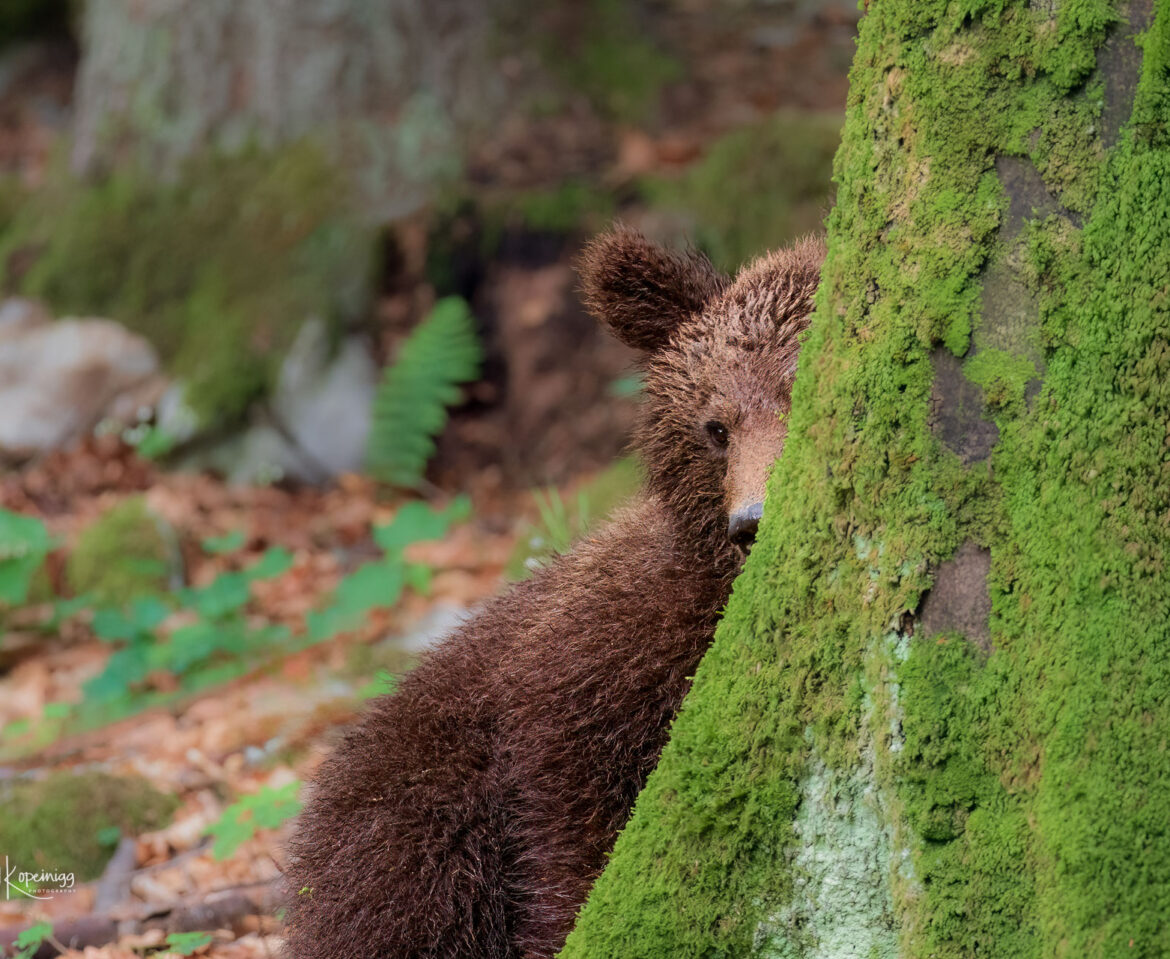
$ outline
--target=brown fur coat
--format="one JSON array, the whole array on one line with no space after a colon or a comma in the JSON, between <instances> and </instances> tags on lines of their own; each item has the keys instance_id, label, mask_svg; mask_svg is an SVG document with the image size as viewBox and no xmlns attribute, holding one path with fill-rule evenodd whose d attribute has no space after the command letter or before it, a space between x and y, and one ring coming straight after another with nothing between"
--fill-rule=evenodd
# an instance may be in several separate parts
<instances>
[{"instance_id":1,"label":"brown fur coat","mask_svg":"<svg viewBox=\"0 0 1170 959\"><path fill-rule=\"evenodd\" d=\"M586 299L621 338L646 351L647 413L639 438L649 476L642 498L596 537L491 603L408 673L397 694L379 698L323 765L289 851L287 953L294 959L532 959L555 955L665 742L669 726L713 631L743 557L728 539L728 518L741 503L758 509L766 473L783 443L783 421L797 353L797 334L805 325L823 251L814 241L761 259L731 283L700 257L667 253L625 230L597 240L585 258Z\"/></svg>"}]
</instances>

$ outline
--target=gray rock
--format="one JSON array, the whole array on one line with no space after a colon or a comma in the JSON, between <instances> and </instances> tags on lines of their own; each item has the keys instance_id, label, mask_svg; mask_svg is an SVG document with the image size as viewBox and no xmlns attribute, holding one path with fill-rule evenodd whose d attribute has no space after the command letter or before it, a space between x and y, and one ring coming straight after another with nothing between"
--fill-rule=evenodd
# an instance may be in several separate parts
<instances>
[{"instance_id":1,"label":"gray rock","mask_svg":"<svg viewBox=\"0 0 1170 959\"><path fill-rule=\"evenodd\" d=\"M26 301L6 301L0 308L0 456L16 460L59 447L91 430L125 394L131 393L153 378L158 370L158 359L150 343L111 320L70 318L50 322L44 310Z\"/></svg>"},{"instance_id":2,"label":"gray rock","mask_svg":"<svg viewBox=\"0 0 1170 959\"><path fill-rule=\"evenodd\" d=\"M286 478L318 484L344 473L359 470L363 463L379 369L363 341L355 337L345 338L336 351L331 351L326 327L319 320L311 319L302 328L283 362L276 387L265 409L254 409L253 425L209 449L193 453L180 463L186 468L215 470L234 483L265 483ZM175 393L160 406L158 424L162 430L185 441L198 427L184 412L181 393Z\"/></svg>"},{"instance_id":3,"label":"gray rock","mask_svg":"<svg viewBox=\"0 0 1170 959\"><path fill-rule=\"evenodd\" d=\"M160 397L155 409L155 424L158 429L177 443L184 443L192 439L199 431L202 425L199 415L186 403L186 384L179 382L171 385Z\"/></svg>"},{"instance_id":4,"label":"gray rock","mask_svg":"<svg viewBox=\"0 0 1170 959\"><path fill-rule=\"evenodd\" d=\"M264 424L257 424L218 443L180 458L177 465L181 468L198 471L210 470L223 475L229 483L242 485L267 484L280 480L289 475L296 476L308 466L301 463L295 450L278 430Z\"/></svg>"},{"instance_id":5,"label":"gray rock","mask_svg":"<svg viewBox=\"0 0 1170 959\"><path fill-rule=\"evenodd\" d=\"M0 338L31 329L52 322L52 316L44 305L38 301L25 298L9 298L0 302Z\"/></svg>"},{"instance_id":6,"label":"gray rock","mask_svg":"<svg viewBox=\"0 0 1170 959\"><path fill-rule=\"evenodd\" d=\"M303 327L285 359L271 403L272 414L299 456L285 467L300 479L319 480L358 470L363 464L379 371L365 343L356 337L345 338L332 356L325 325L313 318Z\"/></svg>"}]
</instances>

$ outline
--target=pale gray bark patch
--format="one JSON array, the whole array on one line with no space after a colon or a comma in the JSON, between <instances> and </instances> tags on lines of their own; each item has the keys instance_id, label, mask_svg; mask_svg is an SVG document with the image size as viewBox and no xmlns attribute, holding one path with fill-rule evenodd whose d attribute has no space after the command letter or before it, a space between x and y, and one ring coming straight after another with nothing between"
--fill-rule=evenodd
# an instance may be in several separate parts
<instances>
[{"instance_id":1,"label":"pale gray bark patch","mask_svg":"<svg viewBox=\"0 0 1170 959\"><path fill-rule=\"evenodd\" d=\"M968 539L953 557L939 566L933 586L922 604L919 623L920 631L927 637L946 632L959 632L988 654L993 650L990 628L991 599L988 584L990 569L991 552Z\"/></svg>"},{"instance_id":2,"label":"pale gray bark patch","mask_svg":"<svg viewBox=\"0 0 1170 959\"><path fill-rule=\"evenodd\" d=\"M1120 7L1121 21L1114 27L1098 55L1098 69L1105 79L1105 91L1101 125L1102 142L1108 147L1116 143L1123 125L1130 117L1141 68L1142 52L1134 41L1137 34L1149 27L1153 20L1154 10L1153 0L1129 0Z\"/></svg>"},{"instance_id":3,"label":"pale gray bark patch","mask_svg":"<svg viewBox=\"0 0 1170 959\"><path fill-rule=\"evenodd\" d=\"M768 959L895 959L899 952L891 880L892 843L888 816L883 812L875 774L872 745L864 750L861 764L851 769L831 769L815 751L802 784L801 805L794 824L797 840L790 867L794 875L795 892L791 901L757 928L753 954Z\"/></svg>"}]
</instances>

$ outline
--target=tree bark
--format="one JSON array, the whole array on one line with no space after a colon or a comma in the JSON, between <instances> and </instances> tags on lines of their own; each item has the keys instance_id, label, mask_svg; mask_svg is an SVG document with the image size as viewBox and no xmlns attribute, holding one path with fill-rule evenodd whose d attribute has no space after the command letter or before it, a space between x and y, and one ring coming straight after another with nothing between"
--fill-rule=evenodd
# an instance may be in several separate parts
<instances>
[{"instance_id":1,"label":"tree bark","mask_svg":"<svg viewBox=\"0 0 1170 959\"><path fill-rule=\"evenodd\" d=\"M492 56L494 3L469 0L430 3L425 0L247 0L86 0L82 30L83 61L79 75L72 161L75 172L82 173L133 158L150 170L167 173L192 154L209 149L231 152L251 143L270 148L309 136L328 147L343 168L355 171L364 207L375 219L386 220L408 213L424 202L435 181L458 174L468 140L490 123L503 101L502 77Z\"/></svg>"},{"instance_id":2,"label":"tree bark","mask_svg":"<svg viewBox=\"0 0 1170 959\"><path fill-rule=\"evenodd\" d=\"M567 957L916 957L1167 956L1170 941L1170 190L1170 0L969 0L873 0L860 31L818 309L802 354L787 448L773 475L761 534L665 752L562 954Z\"/></svg>"}]
</instances>

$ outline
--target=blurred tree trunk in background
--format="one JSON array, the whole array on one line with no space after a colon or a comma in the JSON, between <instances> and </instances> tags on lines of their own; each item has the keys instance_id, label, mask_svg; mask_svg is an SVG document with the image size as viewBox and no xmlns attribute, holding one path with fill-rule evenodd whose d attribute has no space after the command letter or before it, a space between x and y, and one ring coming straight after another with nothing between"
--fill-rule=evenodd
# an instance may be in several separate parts
<instances>
[{"instance_id":1,"label":"blurred tree trunk in background","mask_svg":"<svg viewBox=\"0 0 1170 959\"><path fill-rule=\"evenodd\" d=\"M659 765L567 945L564 956L982 957L1166 957L1170 948L1170 233L1170 0L1027 2L873 0L860 30L820 304L801 358L788 446L775 472L761 535Z\"/></svg>"},{"instance_id":2,"label":"blurred tree trunk in background","mask_svg":"<svg viewBox=\"0 0 1170 959\"><path fill-rule=\"evenodd\" d=\"M354 171L366 212L383 221L417 209L435 181L458 175L468 139L490 124L503 99L503 84L489 51L496 37L492 16L495 3L477 0L247 0L87 0L82 27L83 60L78 81L73 165L76 173L88 173L131 158L165 174L174 171L181 161L205 149L232 152L253 143L270 149L309 135L329 148L343 168Z\"/></svg>"}]
</instances>

